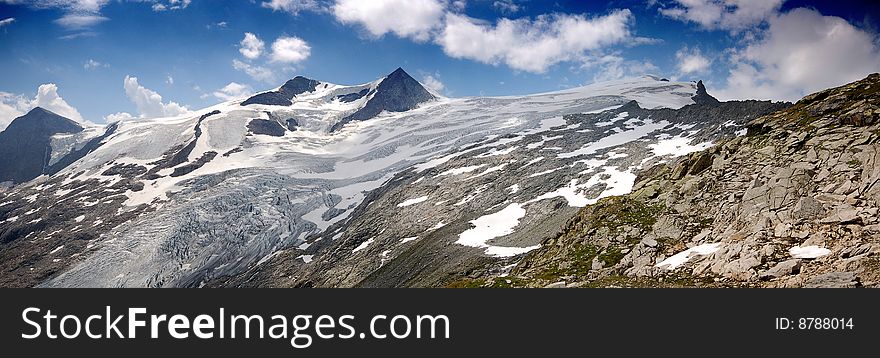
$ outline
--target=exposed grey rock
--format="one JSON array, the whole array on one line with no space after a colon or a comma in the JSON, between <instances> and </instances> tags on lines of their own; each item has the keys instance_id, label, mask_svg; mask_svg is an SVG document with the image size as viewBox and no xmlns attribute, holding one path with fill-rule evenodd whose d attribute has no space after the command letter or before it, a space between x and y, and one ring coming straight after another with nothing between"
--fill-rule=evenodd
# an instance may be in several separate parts
<instances>
[{"instance_id":1,"label":"exposed grey rock","mask_svg":"<svg viewBox=\"0 0 880 358\"><path fill-rule=\"evenodd\" d=\"M714 105L720 103L717 99L707 93L706 89L701 79L696 85L697 90L695 96L692 97L695 103L700 104Z\"/></svg>"},{"instance_id":2,"label":"exposed grey rock","mask_svg":"<svg viewBox=\"0 0 880 358\"><path fill-rule=\"evenodd\" d=\"M320 82L306 78L301 76L297 76L284 84L278 91L264 92L251 97L241 103L242 106L253 104L258 104L284 106L291 106L293 98L302 93L315 91Z\"/></svg>"},{"instance_id":3,"label":"exposed grey rock","mask_svg":"<svg viewBox=\"0 0 880 358\"><path fill-rule=\"evenodd\" d=\"M800 269L800 259L791 259L779 263L767 270L762 272L760 275L760 279L766 280L785 276L798 273Z\"/></svg>"},{"instance_id":4,"label":"exposed grey rock","mask_svg":"<svg viewBox=\"0 0 880 358\"><path fill-rule=\"evenodd\" d=\"M837 223L839 224L852 222L860 219L858 212L855 208L848 204L842 204L837 207L832 211L830 215L820 220L820 223Z\"/></svg>"},{"instance_id":5,"label":"exposed grey rock","mask_svg":"<svg viewBox=\"0 0 880 358\"><path fill-rule=\"evenodd\" d=\"M251 133L261 135L267 135L279 137L284 136L286 132L285 128L281 126L278 122L272 120L258 119L252 119L248 124L248 128Z\"/></svg>"},{"instance_id":6,"label":"exposed grey rock","mask_svg":"<svg viewBox=\"0 0 880 358\"><path fill-rule=\"evenodd\" d=\"M859 281L855 272L833 272L815 276L809 279L805 282L804 287L809 288L850 288L859 286Z\"/></svg>"}]
</instances>

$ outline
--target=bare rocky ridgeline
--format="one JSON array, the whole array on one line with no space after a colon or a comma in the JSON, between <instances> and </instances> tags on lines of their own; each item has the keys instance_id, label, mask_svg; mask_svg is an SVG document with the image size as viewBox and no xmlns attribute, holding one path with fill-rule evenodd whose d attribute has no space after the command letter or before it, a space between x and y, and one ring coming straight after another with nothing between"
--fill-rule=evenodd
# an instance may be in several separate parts
<instances>
[{"instance_id":1,"label":"bare rocky ridgeline","mask_svg":"<svg viewBox=\"0 0 880 358\"><path fill-rule=\"evenodd\" d=\"M642 172L631 194L608 198L581 210L562 233L546 241L505 277L481 277L479 286L572 287L741 287L880 287L880 222L877 215L880 198L880 75L874 74L860 81L807 96L790 108L750 121L747 136L730 139L669 164L662 164ZM692 255L679 254L689 249Z\"/></svg>"}]
</instances>

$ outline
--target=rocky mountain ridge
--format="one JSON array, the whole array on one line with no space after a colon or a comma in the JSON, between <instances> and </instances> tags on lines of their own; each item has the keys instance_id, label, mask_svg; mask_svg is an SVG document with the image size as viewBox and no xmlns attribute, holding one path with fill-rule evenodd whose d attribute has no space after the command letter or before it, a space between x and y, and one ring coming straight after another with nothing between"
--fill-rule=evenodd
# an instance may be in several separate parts
<instances>
[{"instance_id":1,"label":"rocky mountain ridge","mask_svg":"<svg viewBox=\"0 0 880 358\"><path fill-rule=\"evenodd\" d=\"M809 95L789 108L749 121L747 136L730 139L671 163L658 165L641 173L631 194L608 198L579 212L562 233L545 241L540 249L531 253L506 276L484 277L470 283L477 286L539 287L880 287L880 220L878 214L880 188L880 75L874 74L861 81Z\"/></svg>"}]
</instances>

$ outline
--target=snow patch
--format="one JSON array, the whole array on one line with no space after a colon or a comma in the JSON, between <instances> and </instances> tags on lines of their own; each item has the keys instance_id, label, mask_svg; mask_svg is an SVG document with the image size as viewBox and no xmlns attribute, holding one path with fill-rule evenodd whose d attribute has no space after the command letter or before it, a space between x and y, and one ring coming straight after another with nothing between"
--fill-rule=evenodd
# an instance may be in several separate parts
<instances>
[{"instance_id":1,"label":"snow patch","mask_svg":"<svg viewBox=\"0 0 880 358\"><path fill-rule=\"evenodd\" d=\"M457 175L472 172L485 166L487 165L485 164L479 164L481 165L470 166L459 168L448 170L441 173L440 176Z\"/></svg>"},{"instance_id":2,"label":"snow patch","mask_svg":"<svg viewBox=\"0 0 880 358\"><path fill-rule=\"evenodd\" d=\"M417 204L424 202L428 200L428 196L424 196L416 198L407 200L401 203L397 204L397 207L405 207Z\"/></svg>"},{"instance_id":3,"label":"snow patch","mask_svg":"<svg viewBox=\"0 0 880 358\"><path fill-rule=\"evenodd\" d=\"M793 258L806 259L816 259L816 258L828 255L831 251L829 249L813 245L811 246L806 246L802 247L796 246L791 248L789 252Z\"/></svg>"},{"instance_id":4,"label":"snow patch","mask_svg":"<svg viewBox=\"0 0 880 358\"><path fill-rule=\"evenodd\" d=\"M712 142L707 142L691 145L692 139L685 137L673 137L675 138L661 140L654 144L647 145L656 156L670 155L674 157L682 156L690 153L704 150L712 146Z\"/></svg>"},{"instance_id":5,"label":"snow patch","mask_svg":"<svg viewBox=\"0 0 880 358\"><path fill-rule=\"evenodd\" d=\"M402 244L405 243L412 241L413 241L419 238L418 236L413 236L415 237L409 237L401 239L400 243Z\"/></svg>"},{"instance_id":6,"label":"snow patch","mask_svg":"<svg viewBox=\"0 0 880 358\"><path fill-rule=\"evenodd\" d=\"M673 270L688 261L692 258L698 256L704 256L712 254L720 248L721 243L714 243L710 244L705 244L693 247L672 256L654 266L662 269L665 265L665 269L669 270Z\"/></svg>"},{"instance_id":7,"label":"snow patch","mask_svg":"<svg viewBox=\"0 0 880 358\"><path fill-rule=\"evenodd\" d=\"M371 238L362 243L351 251L353 252L351 253L355 253L368 247L374 240L375 239Z\"/></svg>"},{"instance_id":8,"label":"snow patch","mask_svg":"<svg viewBox=\"0 0 880 358\"><path fill-rule=\"evenodd\" d=\"M519 224L519 220L525 216L526 212L520 204L512 203L500 211L493 214L486 215L476 219L471 222L475 227L461 233L456 243L466 246L473 247L484 248L487 255L499 257L507 257L514 256L531 251L538 248L540 246L520 247L516 247L494 246L487 243L491 239L512 234L515 227Z\"/></svg>"}]
</instances>

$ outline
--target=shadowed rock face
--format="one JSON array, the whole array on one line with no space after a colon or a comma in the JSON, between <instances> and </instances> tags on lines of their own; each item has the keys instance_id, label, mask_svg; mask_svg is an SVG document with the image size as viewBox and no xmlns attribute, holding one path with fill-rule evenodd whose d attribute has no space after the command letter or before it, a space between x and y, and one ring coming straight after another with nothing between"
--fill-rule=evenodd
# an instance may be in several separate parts
<instances>
[{"instance_id":1,"label":"shadowed rock face","mask_svg":"<svg viewBox=\"0 0 880 358\"><path fill-rule=\"evenodd\" d=\"M419 82L414 79L401 68L398 68L384 79L377 88L374 96L368 101L364 107L334 125L331 131L337 130L346 124L352 121L359 121L371 119L383 111L396 112L402 112L414 109L420 104L434 99L435 97L428 92Z\"/></svg>"},{"instance_id":2,"label":"shadowed rock face","mask_svg":"<svg viewBox=\"0 0 880 358\"><path fill-rule=\"evenodd\" d=\"M278 122L270 120L260 119L252 119L248 124L248 128L251 133L256 134L267 135L279 137L283 136L286 132L285 128L281 126Z\"/></svg>"},{"instance_id":3,"label":"shadowed rock face","mask_svg":"<svg viewBox=\"0 0 880 358\"><path fill-rule=\"evenodd\" d=\"M14 120L0 135L0 182L11 181L15 183L25 182L42 174L47 167L51 150L50 144L52 135L63 133L80 133L83 129L78 123L47 110L37 107L26 114Z\"/></svg>"},{"instance_id":4,"label":"shadowed rock face","mask_svg":"<svg viewBox=\"0 0 880 358\"><path fill-rule=\"evenodd\" d=\"M290 106L294 97L300 94L308 92L313 92L320 83L320 82L300 76L298 76L286 82L278 91L265 92L258 94L247 99L240 105L260 104L269 105Z\"/></svg>"},{"instance_id":5,"label":"shadowed rock face","mask_svg":"<svg viewBox=\"0 0 880 358\"><path fill-rule=\"evenodd\" d=\"M717 99L710 95L708 93L701 79L697 84L697 90L695 96L692 97L695 103L700 104L704 104L711 105L721 103Z\"/></svg>"}]
</instances>

